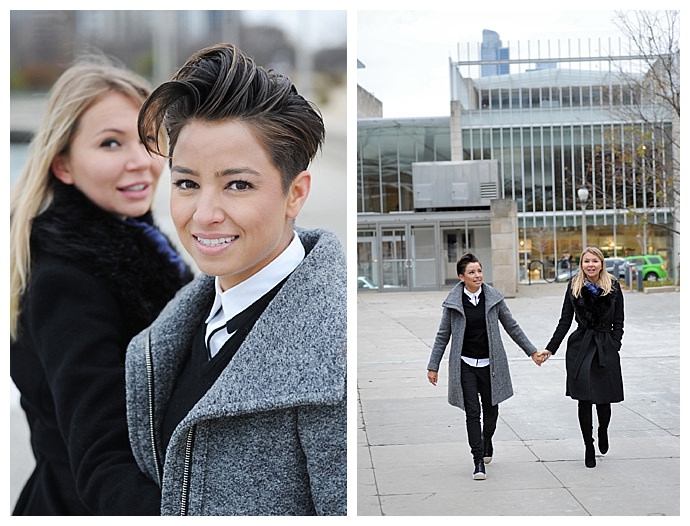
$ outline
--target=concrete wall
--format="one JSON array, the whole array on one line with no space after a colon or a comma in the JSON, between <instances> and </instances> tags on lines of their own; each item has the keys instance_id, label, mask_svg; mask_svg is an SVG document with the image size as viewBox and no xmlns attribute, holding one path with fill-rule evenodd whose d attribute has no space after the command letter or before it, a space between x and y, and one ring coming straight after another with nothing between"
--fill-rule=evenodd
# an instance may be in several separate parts
<instances>
[{"instance_id":1,"label":"concrete wall","mask_svg":"<svg viewBox=\"0 0 690 526\"><path fill-rule=\"evenodd\" d=\"M493 272L492 279L494 287L506 297L510 298L517 296L518 274L518 238L517 201L505 199L496 199L491 201L491 238L492 256L491 261Z\"/></svg>"},{"instance_id":2,"label":"concrete wall","mask_svg":"<svg viewBox=\"0 0 690 526\"><path fill-rule=\"evenodd\" d=\"M451 161L460 161L464 160L462 134L462 128L461 115L462 107L459 101L451 101L450 127L451 149Z\"/></svg>"},{"instance_id":3,"label":"concrete wall","mask_svg":"<svg viewBox=\"0 0 690 526\"><path fill-rule=\"evenodd\" d=\"M383 113L382 106L382 102L369 92L358 85L357 88L357 118L381 118Z\"/></svg>"}]
</instances>

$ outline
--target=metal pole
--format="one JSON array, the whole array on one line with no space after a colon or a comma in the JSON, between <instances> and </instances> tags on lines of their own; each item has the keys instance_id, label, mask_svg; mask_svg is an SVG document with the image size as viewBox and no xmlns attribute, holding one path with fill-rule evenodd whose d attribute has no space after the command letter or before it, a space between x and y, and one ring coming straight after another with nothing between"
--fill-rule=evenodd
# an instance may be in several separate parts
<instances>
[{"instance_id":1,"label":"metal pole","mask_svg":"<svg viewBox=\"0 0 690 526\"><path fill-rule=\"evenodd\" d=\"M178 33L178 14L174 11L160 11L153 19L152 52L154 69L152 83L156 86L166 81L168 81L176 69L177 59L177 43L175 38Z\"/></svg>"},{"instance_id":2,"label":"metal pole","mask_svg":"<svg viewBox=\"0 0 690 526\"><path fill-rule=\"evenodd\" d=\"M583 252L587 246L587 236L586 213L586 203L582 201L581 205L582 215L582 246L581 248Z\"/></svg>"},{"instance_id":3,"label":"metal pole","mask_svg":"<svg viewBox=\"0 0 690 526\"><path fill-rule=\"evenodd\" d=\"M583 186L577 192L578 198L580 202L582 213L582 252L587 247L586 230L586 207L587 201L589 197L589 192L587 188Z\"/></svg>"},{"instance_id":4,"label":"metal pole","mask_svg":"<svg viewBox=\"0 0 690 526\"><path fill-rule=\"evenodd\" d=\"M617 210L618 209L614 208L613 221L613 239L614 247L613 258L618 257L617 252Z\"/></svg>"}]
</instances>

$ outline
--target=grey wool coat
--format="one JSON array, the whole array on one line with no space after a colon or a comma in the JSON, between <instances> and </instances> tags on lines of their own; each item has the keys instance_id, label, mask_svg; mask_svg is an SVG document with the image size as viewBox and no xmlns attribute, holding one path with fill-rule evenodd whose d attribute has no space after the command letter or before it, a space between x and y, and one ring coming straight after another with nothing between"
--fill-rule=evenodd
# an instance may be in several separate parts
<instances>
[{"instance_id":1,"label":"grey wool coat","mask_svg":"<svg viewBox=\"0 0 690 526\"><path fill-rule=\"evenodd\" d=\"M508 362L499 327L499 321L506 332L524 352L528 357L538 350L526 336L512 315L501 294L490 285L482 284L483 299L485 307L489 349L492 401L492 405L497 405L514 395ZM461 382L461 358L466 321L462 301L462 294L464 294L464 283L458 283L450 292L443 303L443 313L427 367L428 370L438 371L447 346L450 340L450 351L448 359L449 376L448 385L448 403L464 410L463 392Z\"/></svg>"},{"instance_id":2,"label":"grey wool coat","mask_svg":"<svg viewBox=\"0 0 690 526\"><path fill-rule=\"evenodd\" d=\"M259 318L238 351L212 387L189 412L172 434L163 465L159 465L160 423L184 357L191 351L194 333L207 315L215 295L213 277L202 275L180 291L150 327L135 337L129 345L126 363L128 422L133 453L142 471L162 486L162 515L346 515L346 276L344 255L335 234L322 230L297 230L307 254Z\"/></svg>"}]
</instances>

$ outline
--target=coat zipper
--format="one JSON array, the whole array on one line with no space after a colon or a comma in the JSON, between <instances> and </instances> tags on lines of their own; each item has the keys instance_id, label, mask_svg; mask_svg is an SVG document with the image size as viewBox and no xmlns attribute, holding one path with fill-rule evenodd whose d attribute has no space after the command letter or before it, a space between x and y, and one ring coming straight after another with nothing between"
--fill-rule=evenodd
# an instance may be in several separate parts
<instances>
[{"instance_id":1,"label":"coat zipper","mask_svg":"<svg viewBox=\"0 0 690 526\"><path fill-rule=\"evenodd\" d=\"M158 481L160 487L162 487L162 480L160 460L155 438L153 392L153 372L150 330L147 333L147 340L145 356L149 411L149 431L154 464ZM186 516L188 512L189 496L189 482L191 471L191 457L194 439L195 425L188 431L186 440L183 477L180 516Z\"/></svg>"},{"instance_id":2,"label":"coat zipper","mask_svg":"<svg viewBox=\"0 0 690 526\"><path fill-rule=\"evenodd\" d=\"M150 441L156 475L159 486L162 487L162 481L160 461L155 438L154 415L154 405L153 372L150 330L147 333L147 339L145 357L147 381L148 400L149 420L149 431Z\"/></svg>"},{"instance_id":3,"label":"coat zipper","mask_svg":"<svg viewBox=\"0 0 690 526\"><path fill-rule=\"evenodd\" d=\"M188 514L189 498L189 483L191 472L191 460L195 431L196 426L192 426L188 432L186 441L182 485L180 516L185 516Z\"/></svg>"}]
</instances>

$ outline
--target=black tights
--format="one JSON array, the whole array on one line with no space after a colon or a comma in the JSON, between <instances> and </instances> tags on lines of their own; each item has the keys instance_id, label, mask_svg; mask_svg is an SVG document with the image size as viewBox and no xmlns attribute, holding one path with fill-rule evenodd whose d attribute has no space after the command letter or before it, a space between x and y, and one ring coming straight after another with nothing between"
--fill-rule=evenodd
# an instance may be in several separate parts
<instances>
[{"instance_id":1,"label":"black tights","mask_svg":"<svg viewBox=\"0 0 690 526\"><path fill-rule=\"evenodd\" d=\"M578 400L578 418L580 427L585 444L593 444L592 428L593 422L592 407L593 403L589 401ZM611 417L611 403L595 404L596 408L599 428L606 430L609 425Z\"/></svg>"}]
</instances>

